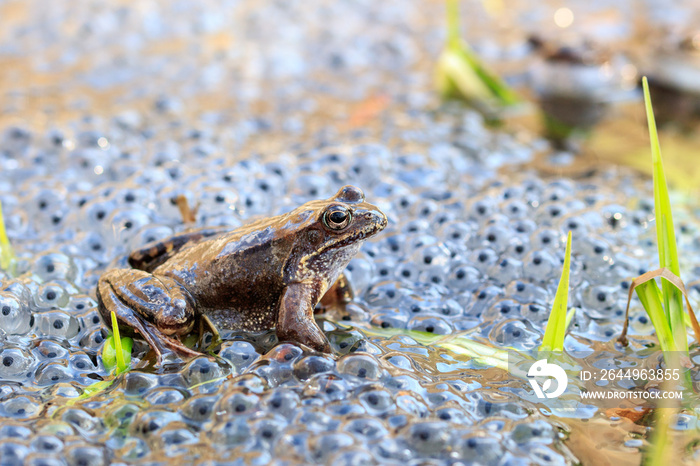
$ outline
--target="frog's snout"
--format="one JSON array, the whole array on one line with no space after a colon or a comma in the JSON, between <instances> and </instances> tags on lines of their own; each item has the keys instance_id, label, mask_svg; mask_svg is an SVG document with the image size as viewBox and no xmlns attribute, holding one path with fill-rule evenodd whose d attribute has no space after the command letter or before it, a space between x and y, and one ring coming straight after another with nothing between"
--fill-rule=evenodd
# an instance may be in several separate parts
<instances>
[{"instance_id":1,"label":"frog's snout","mask_svg":"<svg viewBox=\"0 0 700 466\"><path fill-rule=\"evenodd\" d=\"M367 223L371 226L369 234L373 234L377 233L382 230L387 226L388 222L386 215L382 212L377 209L373 209L364 212L363 215Z\"/></svg>"}]
</instances>

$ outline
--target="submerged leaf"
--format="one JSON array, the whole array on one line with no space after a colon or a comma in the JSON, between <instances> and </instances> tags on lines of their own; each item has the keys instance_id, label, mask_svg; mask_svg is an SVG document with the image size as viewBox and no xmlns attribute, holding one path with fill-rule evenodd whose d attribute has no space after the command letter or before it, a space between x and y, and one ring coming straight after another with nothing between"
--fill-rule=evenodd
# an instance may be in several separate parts
<instances>
[{"instance_id":1,"label":"submerged leaf","mask_svg":"<svg viewBox=\"0 0 700 466\"><path fill-rule=\"evenodd\" d=\"M540 351L562 351L568 325L573 317L573 313L567 314L569 286L570 262L572 235L570 230L567 237L567 242L562 273L555 297L552 309L546 327L542 343L540 347Z\"/></svg>"}]
</instances>

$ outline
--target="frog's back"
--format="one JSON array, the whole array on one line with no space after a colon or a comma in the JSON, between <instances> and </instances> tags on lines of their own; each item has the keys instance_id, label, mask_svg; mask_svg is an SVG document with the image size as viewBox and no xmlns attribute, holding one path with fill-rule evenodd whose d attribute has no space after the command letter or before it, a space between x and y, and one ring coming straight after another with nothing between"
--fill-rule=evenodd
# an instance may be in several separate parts
<instances>
[{"instance_id":1,"label":"frog's back","mask_svg":"<svg viewBox=\"0 0 700 466\"><path fill-rule=\"evenodd\" d=\"M187 246L154 270L154 274L174 278L188 290L197 304L198 311L207 314L219 327L249 330L260 330L274 326L279 299L284 289L284 267L292 246L284 229L276 228L274 220L260 221L221 235Z\"/></svg>"}]
</instances>

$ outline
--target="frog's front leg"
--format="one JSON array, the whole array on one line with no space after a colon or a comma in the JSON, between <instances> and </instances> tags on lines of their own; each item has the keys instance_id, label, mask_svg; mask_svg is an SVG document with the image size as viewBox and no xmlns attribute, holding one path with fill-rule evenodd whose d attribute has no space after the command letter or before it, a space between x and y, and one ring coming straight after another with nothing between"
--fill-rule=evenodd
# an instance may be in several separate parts
<instances>
[{"instance_id":1,"label":"frog's front leg","mask_svg":"<svg viewBox=\"0 0 700 466\"><path fill-rule=\"evenodd\" d=\"M279 341L287 340L301 343L322 352L330 352L330 344L323 333L314 320L314 309L317 292L312 284L300 283L294 283L287 286L280 301L276 330Z\"/></svg>"},{"instance_id":2,"label":"frog's front leg","mask_svg":"<svg viewBox=\"0 0 700 466\"><path fill-rule=\"evenodd\" d=\"M97 295L100 310L106 322L111 322L110 312L114 311L120 324L139 333L149 344L161 359L163 353L168 349L185 356L190 357L200 355L196 351L189 349L179 341L178 337L188 333L193 329L195 318L195 310L194 301L187 290L170 278L155 276L141 270L117 269L105 273L98 282Z\"/></svg>"},{"instance_id":3,"label":"frog's front leg","mask_svg":"<svg viewBox=\"0 0 700 466\"><path fill-rule=\"evenodd\" d=\"M345 274L341 274L335 282L326 292L321 299L315 311L318 315L324 312L329 308L336 306L340 306L342 310L343 307L354 299L354 294L353 289Z\"/></svg>"}]
</instances>

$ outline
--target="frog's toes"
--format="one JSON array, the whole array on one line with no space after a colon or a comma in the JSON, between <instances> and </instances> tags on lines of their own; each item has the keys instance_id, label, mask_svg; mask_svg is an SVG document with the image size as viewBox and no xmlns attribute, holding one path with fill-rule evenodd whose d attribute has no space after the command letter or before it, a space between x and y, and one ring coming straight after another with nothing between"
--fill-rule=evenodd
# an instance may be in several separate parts
<instances>
[{"instance_id":1,"label":"frog's toes","mask_svg":"<svg viewBox=\"0 0 700 466\"><path fill-rule=\"evenodd\" d=\"M289 341L303 344L317 351L329 353L331 350L329 341L314 321L298 321L291 325L276 329L279 341Z\"/></svg>"}]
</instances>

